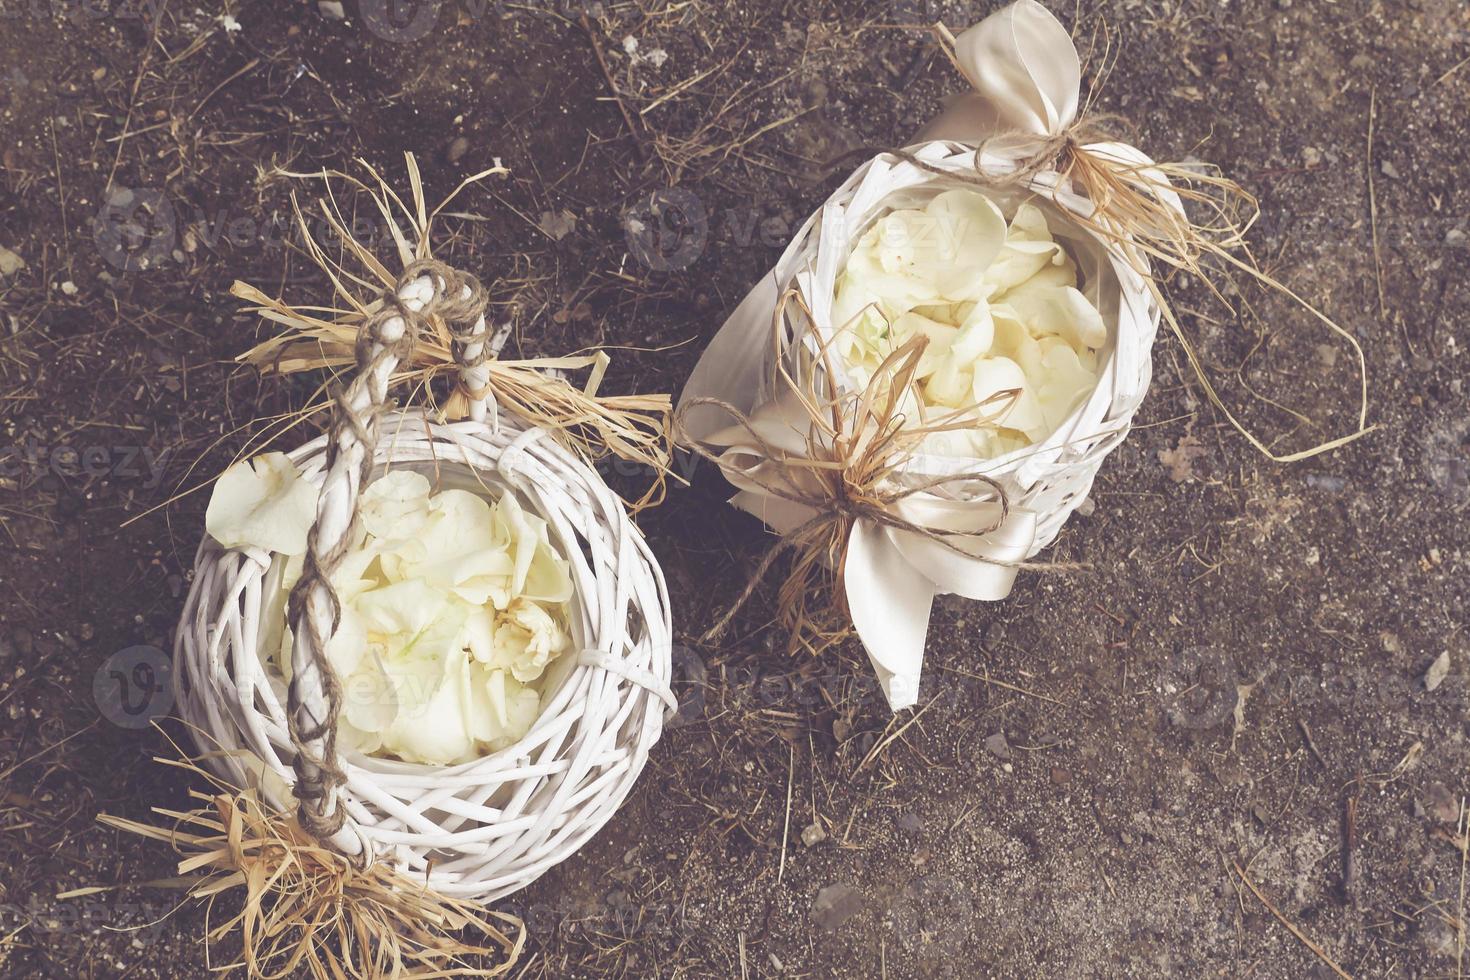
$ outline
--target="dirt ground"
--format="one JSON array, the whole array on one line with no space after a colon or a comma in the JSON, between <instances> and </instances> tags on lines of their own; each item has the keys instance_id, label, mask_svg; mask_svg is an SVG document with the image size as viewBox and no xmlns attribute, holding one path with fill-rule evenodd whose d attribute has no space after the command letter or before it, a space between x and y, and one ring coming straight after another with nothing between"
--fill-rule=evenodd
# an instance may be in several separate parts
<instances>
[{"instance_id":1,"label":"dirt ground","mask_svg":"<svg viewBox=\"0 0 1470 980\"><path fill-rule=\"evenodd\" d=\"M641 519L671 580L685 705L626 807L585 850L503 905L531 923L524 975L567 977L1328 977L1449 977L1466 976L1463 801L1470 788L1470 641L1466 635L1470 407L1464 387L1470 334L1470 7L1457 0L1051 0L1080 38L1109 27L1114 57L1097 108L1126 115L1155 157L1213 161L1261 198L1254 242L1262 261L1355 333L1368 352L1374 434L1343 450L1290 466L1267 461L1210 409L1173 338L1157 343L1154 387L1129 441L1105 464L1091 503L1047 554L1080 570L1030 572L1002 604L941 601L918 711L890 716L852 645L824 663L794 662L756 610L718 650L692 643L745 582L767 542L706 477ZM204 977L204 911L147 888L58 903L58 891L171 875L167 852L97 826L98 811L143 818L149 805L184 804L187 784L148 758L167 746L116 701L168 648L202 522L203 493L160 506L229 463L262 418L301 404L312 383L260 380L231 362L261 331L227 294L232 281L329 298L289 227L290 195L315 189L287 174L366 162L401 180L404 149L419 154L432 201L499 157L512 173L468 190L445 223L438 253L492 281L523 353L558 353L597 343L620 346L608 388L674 392L725 315L842 175L822 165L844 151L903 142L961 82L919 24L968 25L998 3L650 0L596 4L584 30L567 0L196 5L164 0L0 0L0 974L9 977ZM1222 319L1196 283L1175 282L1170 290L1229 403L1284 451L1352 428L1355 393L1350 351L1279 300L1255 298L1256 321Z\"/></svg>"}]
</instances>

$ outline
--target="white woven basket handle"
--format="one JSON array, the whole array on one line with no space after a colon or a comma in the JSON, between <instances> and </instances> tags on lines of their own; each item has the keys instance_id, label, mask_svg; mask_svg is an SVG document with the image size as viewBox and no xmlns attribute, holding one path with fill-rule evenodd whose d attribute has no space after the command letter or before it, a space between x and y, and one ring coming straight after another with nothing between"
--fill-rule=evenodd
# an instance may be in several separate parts
<instances>
[{"instance_id":1,"label":"white woven basket handle","mask_svg":"<svg viewBox=\"0 0 1470 980\"><path fill-rule=\"evenodd\" d=\"M347 815L339 797L346 778L335 746L337 721L342 701L341 686L326 657L326 648L337 627L341 605L329 580L353 541L360 493L371 475L375 453L378 415L385 403L391 375L410 351L422 324L430 314L439 316L465 341L463 357L456 342L462 381L471 393L472 417L484 419L488 393L483 290L477 280L430 259L408 265L394 289L385 293L381 307L362 324L356 345L357 376L336 398L327 438L326 469L301 577L290 596L287 615L294 634L287 718L295 753L293 764L299 823L324 844L364 865L373 859L371 844Z\"/></svg>"},{"instance_id":2,"label":"white woven basket handle","mask_svg":"<svg viewBox=\"0 0 1470 980\"><path fill-rule=\"evenodd\" d=\"M469 401L469 418L478 422L489 420L492 427L498 423L497 408L490 385L490 370L488 362L496 355L495 343L489 336L483 301L479 301L480 312L472 319L451 319L447 321L453 333L452 353L460 368L460 383ZM472 282L466 282L461 285L459 300L464 303L474 302Z\"/></svg>"}]
</instances>

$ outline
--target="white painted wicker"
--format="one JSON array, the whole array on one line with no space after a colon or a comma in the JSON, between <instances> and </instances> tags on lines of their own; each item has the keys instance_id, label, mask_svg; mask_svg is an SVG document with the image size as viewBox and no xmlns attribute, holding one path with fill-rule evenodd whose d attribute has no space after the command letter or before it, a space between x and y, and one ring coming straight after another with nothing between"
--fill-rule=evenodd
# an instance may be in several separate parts
<instances>
[{"instance_id":1,"label":"white painted wicker","mask_svg":"<svg viewBox=\"0 0 1470 980\"><path fill-rule=\"evenodd\" d=\"M622 503L592 467L546 432L481 406L468 420L441 424L420 410L380 412L405 317L380 317L371 349L358 359L368 368L339 401L348 420L289 454L308 480L324 489L308 558L326 554L354 523L357 495L365 476L394 468L415 468L441 487L459 487L494 498L509 493L548 522L552 541L569 561L575 590L570 614L575 653L564 656L545 687L542 712L527 735L511 747L465 764L438 767L335 752L334 740L310 727L334 716L326 701L331 678L319 677L310 650L310 617L322 612L321 638L332 635L330 603L308 604L294 626L293 674L303 683L289 691L267 646L269 598L278 594L269 552L224 549L206 536L197 554L195 576L174 645L178 709L217 774L237 786L255 785L277 806L289 810L293 791L301 798L303 823L345 855L386 861L448 897L490 900L517 890L578 850L617 810L643 768L674 703L669 687L672 638L668 598L661 571ZM463 325L460 359L466 389L484 395L483 346L486 333L482 315ZM403 280L396 305L413 318L450 285L428 272ZM317 771L340 771L340 784ZM302 794L301 771L314 792Z\"/></svg>"}]
</instances>

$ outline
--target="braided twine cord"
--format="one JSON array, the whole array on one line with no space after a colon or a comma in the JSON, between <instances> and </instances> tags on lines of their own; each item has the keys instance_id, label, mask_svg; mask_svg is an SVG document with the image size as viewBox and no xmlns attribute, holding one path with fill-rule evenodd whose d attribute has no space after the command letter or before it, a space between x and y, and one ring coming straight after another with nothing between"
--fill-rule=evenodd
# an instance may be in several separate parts
<instances>
[{"instance_id":1,"label":"braided twine cord","mask_svg":"<svg viewBox=\"0 0 1470 980\"><path fill-rule=\"evenodd\" d=\"M489 355L483 339L471 344L467 337L477 326L483 336L486 293L477 279L429 258L408 265L395 288L384 292L381 308L363 322L356 346L357 376L336 395L327 439L326 474L318 504L318 517L310 532L301 575L289 598L288 615L294 634L288 714L291 738L297 752L293 761L299 822L316 838L354 856L371 857L355 834L343 834L346 815L337 798L346 778L336 748L336 728L342 704L342 686L326 657L327 646L339 623L340 603L330 579L351 548L358 522L358 500L373 471L379 417L387 401L388 382L397 365L409 356L416 337L427 329L428 318L438 315L456 332L456 354L465 368L479 367ZM432 286L427 296L421 286L425 278Z\"/></svg>"}]
</instances>

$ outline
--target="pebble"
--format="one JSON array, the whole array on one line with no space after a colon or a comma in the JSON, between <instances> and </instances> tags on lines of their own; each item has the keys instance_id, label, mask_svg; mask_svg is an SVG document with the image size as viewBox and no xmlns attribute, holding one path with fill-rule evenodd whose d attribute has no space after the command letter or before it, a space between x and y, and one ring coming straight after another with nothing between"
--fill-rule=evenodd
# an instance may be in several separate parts
<instances>
[{"instance_id":1,"label":"pebble","mask_svg":"<svg viewBox=\"0 0 1470 980\"><path fill-rule=\"evenodd\" d=\"M1348 487L1348 479L1342 476L1327 474L1309 474L1306 479L1307 485L1312 488L1332 493L1341 493Z\"/></svg>"},{"instance_id":2,"label":"pebble","mask_svg":"<svg viewBox=\"0 0 1470 980\"><path fill-rule=\"evenodd\" d=\"M1451 662L1450 652L1446 649L1433 663L1424 676L1423 681L1426 692L1433 692L1441 686L1448 675Z\"/></svg>"},{"instance_id":3,"label":"pebble","mask_svg":"<svg viewBox=\"0 0 1470 980\"><path fill-rule=\"evenodd\" d=\"M0 276L8 277L25 268L27 263L18 254L6 247L0 245Z\"/></svg>"},{"instance_id":4,"label":"pebble","mask_svg":"<svg viewBox=\"0 0 1470 980\"><path fill-rule=\"evenodd\" d=\"M1433 954L1447 958L1455 957L1457 948L1457 936L1456 931L1450 924L1431 917L1420 934L1423 945Z\"/></svg>"},{"instance_id":5,"label":"pebble","mask_svg":"<svg viewBox=\"0 0 1470 980\"><path fill-rule=\"evenodd\" d=\"M804 846L810 848L823 841L827 838L827 834L825 830L819 822L814 822L805 828L801 833L801 839Z\"/></svg>"},{"instance_id":6,"label":"pebble","mask_svg":"<svg viewBox=\"0 0 1470 980\"><path fill-rule=\"evenodd\" d=\"M1302 155L1303 163L1308 169L1320 166L1323 160L1323 156L1321 151L1315 147L1310 146L1303 148Z\"/></svg>"},{"instance_id":7,"label":"pebble","mask_svg":"<svg viewBox=\"0 0 1470 980\"><path fill-rule=\"evenodd\" d=\"M1428 816L1438 823L1448 825L1457 823L1460 816L1460 801L1450 789L1440 782L1433 782L1427 788L1426 793L1427 799L1425 809Z\"/></svg>"},{"instance_id":8,"label":"pebble","mask_svg":"<svg viewBox=\"0 0 1470 980\"><path fill-rule=\"evenodd\" d=\"M466 137L462 136L456 136L448 145L445 152L445 157L449 163L457 163L465 154L469 147L469 143Z\"/></svg>"},{"instance_id":9,"label":"pebble","mask_svg":"<svg viewBox=\"0 0 1470 980\"><path fill-rule=\"evenodd\" d=\"M1011 748L1006 737L1003 732L998 732L986 738L984 744L987 751L1003 761L1009 760L1011 756Z\"/></svg>"},{"instance_id":10,"label":"pebble","mask_svg":"<svg viewBox=\"0 0 1470 980\"><path fill-rule=\"evenodd\" d=\"M1006 628L1004 624L996 620L990 624L985 633L984 645L987 650L993 651L999 647L1004 641L1006 634Z\"/></svg>"},{"instance_id":11,"label":"pebble","mask_svg":"<svg viewBox=\"0 0 1470 980\"><path fill-rule=\"evenodd\" d=\"M923 827L923 820L918 814L911 812L905 812L897 818L896 823L899 829L911 833L917 833L922 831Z\"/></svg>"},{"instance_id":12,"label":"pebble","mask_svg":"<svg viewBox=\"0 0 1470 980\"><path fill-rule=\"evenodd\" d=\"M343 4L337 0L318 0L317 6L320 14L329 19L340 21L345 20L345 10Z\"/></svg>"},{"instance_id":13,"label":"pebble","mask_svg":"<svg viewBox=\"0 0 1470 980\"><path fill-rule=\"evenodd\" d=\"M824 887L818 892L812 908L811 918L817 926L827 931L835 931L864 908L865 896L856 888L849 885L839 883Z\"/></svg>"},{"instance_id":14,"label":"pebble","mask_svg":"<svg viewBox=\"0 0 1470 980\"><path fill-rule=\"evenodd\" d=\"M1383 174L1388 177L1394 179L1399 179L1402 175L1391 161L1385 160L1380 163L1380 168Z\"/></svg>"}]
</instances>

